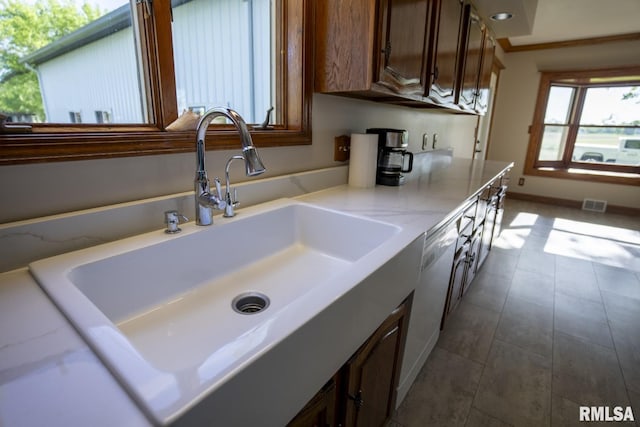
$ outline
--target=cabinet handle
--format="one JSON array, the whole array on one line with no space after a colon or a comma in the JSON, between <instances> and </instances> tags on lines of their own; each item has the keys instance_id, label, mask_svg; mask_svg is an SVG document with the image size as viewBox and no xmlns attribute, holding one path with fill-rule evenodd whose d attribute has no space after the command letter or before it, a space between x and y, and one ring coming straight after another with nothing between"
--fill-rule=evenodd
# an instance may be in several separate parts
<instances>
[{"instance_id":1,"label":"cabinet handle","mask_svg":"<svg viewBox=\"0 0 640 427\"><path fill-rule=\"evenodd\" d=\"M381 52L382 52L387 60L389 59L391 52L391 45L390 41L387 41L384 48L383 48Z\"/></svg>"},{"instance_id":2,"label":"cabinet handle","mask_svg":"<svg viewBox=\"0 0 640 427\"><path fill-rule=\"evenodd\" d=\"M355 396L352 395L347 393L347 395L348 399L353 400L356 408L358 410L364 405L364 401L362 398L362 390L359 390Z\"/></svg>"}]
</instances>

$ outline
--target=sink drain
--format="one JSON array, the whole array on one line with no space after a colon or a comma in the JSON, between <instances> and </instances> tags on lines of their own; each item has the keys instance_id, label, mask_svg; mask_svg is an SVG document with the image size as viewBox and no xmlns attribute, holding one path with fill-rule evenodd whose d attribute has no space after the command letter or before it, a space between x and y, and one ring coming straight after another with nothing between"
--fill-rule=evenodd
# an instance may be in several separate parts
<instances>
[{"instance_id":1,"label":"sink drain","mask_svg":"<svg viewBox=\"0 0 640 427\"><path fill-rule=\"evenodd\" d=\"M254 314L265 310L270 304L269 298L265 295L257 292L250 292L238 295L232 302L232 308L237 312L243 314Z\"/></svg>"}]
</instances>

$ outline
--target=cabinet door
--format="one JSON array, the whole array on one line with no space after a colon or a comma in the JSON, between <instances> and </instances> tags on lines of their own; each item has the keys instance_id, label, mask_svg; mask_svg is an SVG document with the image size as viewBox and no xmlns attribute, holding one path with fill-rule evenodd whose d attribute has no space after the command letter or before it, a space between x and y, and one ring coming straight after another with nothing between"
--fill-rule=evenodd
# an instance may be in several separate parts
<instances>
[{"instance_id":1,"label":"cabinet door","mask_svg":"<svg viewBox=\"0 0 640 427\"><path fill-rule=\"evenodd\" d=\"M315 64L315 90L324 93L369 91L373 82L375 66L379 51L375 42L377 4L376 0L362 0L351 2L340 0L323 0L313 2L315 19L315 50L314 54Z\"/></svg>"},{"instance_id":2,"label":"cabinet door","mask_svg":"<svg viewBox=\"0 0 640 427\"><path fill-rule=\"evenodd\" d=\"M461 81L459 97L457 103L464 109L468 111L475 111L475 104L478 91L478 83L480 72L482 57L482 48L484 32L483 26L477 14L471 5L467 4L465 7L464 18L466 25L466 39L463 59L461 69Z\"/></svg>"},{"instance_id":3,"label":"cabinet door","mask_svg":"<svg viewBox=\"0 0 640 427\"><path fill-rule=\"evenodd\" d=\"M482 52L482 63L480 72L475 110L479 113L483 114L487 112L490 100L491 82L491 77L495 52L496 42L489 29L485 28L484 40Z\"/></svg>"},{"instance_id":4,"label":"cabinet door","mask_svg":"<svg viewBox=\"0 0 640 427\"><path fill-rule=\"evenodd\" d=\"M463 286L462 293L466 293L472 283L478 268L479 256L481 244L481 239L482 233L484 226L482 223L474 232L469 248L469 251L466 262L467 265L465 277L463 282Z\"/></svg>"},{"instance_id":5,"label":"cabinet door","mask_svg":"<svg viewBox=\"0 0 640 427\"><path fill-rule=\"evenodd\" d=\"M479 253L478 268L482 265L491 248L492 244L494 228L498 204L498 196L494 195L490 200L487 208L487 212L484 223L480 248Z\"/></svg>"},{"instance_id":6,"label":"cabinet door","mask_svg":"<svg viewBox=\"0 0 640 427\"><path fill-rule=\"evenodd\" d=\"M345 366L347 399L345 417L345 426L373 427L383 426L390 416L394 408L396 387L398 382L407 323L408 303L405 302L392 313L371 337L356 353Z\"/></svg>"},{"instance_id":7,"label":"cabinet door","mask_svg":"<svg viewBox=\"0 0 640 427\"><path fill-rule=\"evenodd\" d=\"M456 307L462 295L462 291L464 284L466 272L468 249L469 251L469 244L467 241L457 253L453 263L450 279L449 290L441 324L441 329L443 329L445 321L448 316Z\"/></svg>"},{"instance_id":8,"label":"cabinet door","mask_svg":"<svg viewBox=\"0 0 640 427\"><path fill-rule=\"evenodd\" d=\"M425 89L424 78L424 60L427 31L427 19L431 0L383 0L381 12L382 31L381 44L381 61L378 82L396 93L422 95Z\"/></svg>"},{"instance_id":9,"label":"cabinet door","mask_svg":"<svg viewBox=\"0 0 640 427\"><path fill-rule=\"evenodd\" d=\"M287 427L318 427L335 426L336 381L332 378L287 425Z\"/></svg>"},{"instance_id":10,"label":"cabinet door","mask_svg":"<svg viewBox=\"0 0 640 427\"><path fill-rule=\"evenodd\" d=\"M462 0L439 0L438 18L434 27L432 44L433 48L429 56L430 63L429 68L431 75L431 82L427 96L438 104L454 104L458 76L460 39L462 16Z\"/></svg>"},{"instance_id":11,"label":"cabinet door","mask_svg":"<svg viewBox=\"0 0 640 427\"><path fill-rule=\"evenodd\" d=\"M502 226L502 220L504 212L504 202L506 194L506 189L499 192L496 213L496 217L494 223L494 228L492 238L494 241L500 234Z\"/></svg>"}]
</instances>

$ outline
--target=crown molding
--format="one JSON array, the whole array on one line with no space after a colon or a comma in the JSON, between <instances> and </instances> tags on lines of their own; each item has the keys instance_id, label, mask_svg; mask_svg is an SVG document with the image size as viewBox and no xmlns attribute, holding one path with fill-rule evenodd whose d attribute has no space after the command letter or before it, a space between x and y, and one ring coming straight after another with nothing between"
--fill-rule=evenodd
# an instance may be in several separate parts
<instances>
[{"instance_id":1,"label":"crown molding","mask_svg":"<svg viewBox=\"0 0 640 427\"><path fill-rule=\"evenodd\" d=\"M640 40L640 32L632 33L618 35L598 37L561 41L520 45L512 45L508 38L497 39L497 41L505 53L552 49L574 47L601 44L615 42Z\"/></svg>"}]
</instances>

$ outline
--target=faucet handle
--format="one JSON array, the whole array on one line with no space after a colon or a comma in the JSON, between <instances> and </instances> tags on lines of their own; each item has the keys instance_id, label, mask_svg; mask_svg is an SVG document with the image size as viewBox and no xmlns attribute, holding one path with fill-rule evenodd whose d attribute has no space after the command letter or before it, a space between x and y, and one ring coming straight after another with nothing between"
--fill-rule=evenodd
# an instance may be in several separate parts
<instances>
[{"instance_id":1,"label":"faucet handle","mask_svg":"<svg viewBox=\"0 0 640 427\"><path fill-rule=\"evenodd\" d=\"M239 205L240 203L237 199L237 189L235 188L233 188L233 197L230 196L231 203L233 207L235 207Z\"/></svg>"},{"instance_id":2,"label":"faucet handle","mask_svg":"<svg viewBox=\"0 0 640 427\"><path fill-rule=\"evenodd\" d=\"M216 194L212 194L211 192L207 191L202 192L197 198L199 204L215 209L220 210L224 210L227 205L225 199L222 194L221 186L219 178L215 178L214 182L216 189Z\"/></svg>"},{"instance_id":3,"label":"faucet handle","mask_svg":"<svg viewBox=\"0 0 640 427\"><path fill-rule=\"evenodd\" d=\"M222 198L222 193L223 195L221 188L221 183L218 177L217 176L214 180L215 185L216 189L217 197Z\"/></svg>"},{"instance_id":4,"label":"faucet handle","mask_svg":"<svg viewBox=\"0 0 640 427\"><path fill-rule=\"evenodd\" d=\"M235 160L245 160L244 156L236 155L228 159L225 169L225 175L226 187L225 198L227 205L225 208L224 217L231 217L235 216L234 208L239 205L237 198L237 189L233 188L233 197L231 194L231 188L229 175L229 171L231 163Z\"/></svg>"},{"instance_id":5,"label":"faucet handle","mask_svg":"<svg viewBox=\"0 0 640 427\"><path fill-rule=\"evenodd\" d=\"M181 230L179 227L180 221L184 222L188 221L188 218L180 213L176 210L164 211L165 219L165 223L167 226L164 233L171 234L179 233Z\"/></svg>"},{"instance_id":6,"label":"faucet handle","mask_svg":"<svg viewBox=\"0 0 640 427\"><path fill-rule=\"evenodd\" d=\"M226 201L223 199L218 197L217 195L208 193L209 192L204 192L197 198L198 202L204 206L216 209L221 210L225 209L226 205Z\"/></svg>"}]
</instances>

